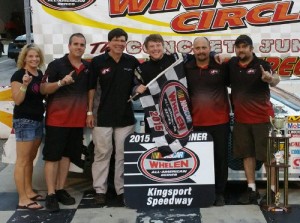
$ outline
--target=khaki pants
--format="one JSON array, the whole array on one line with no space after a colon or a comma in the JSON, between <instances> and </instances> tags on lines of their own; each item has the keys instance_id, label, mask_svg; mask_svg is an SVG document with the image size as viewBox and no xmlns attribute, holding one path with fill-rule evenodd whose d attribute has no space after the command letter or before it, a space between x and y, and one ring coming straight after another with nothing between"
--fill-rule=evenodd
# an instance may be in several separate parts
<instances>
[{"instance_id":1,"label":"khaki pants","mask_svg":"<svg viewBox=\"0 0 300 223\"><path fill-rule=\"evenodd\" d=\"M124 141L126 137L130 134L134 132L134 125L129 126L116 128L108 127L94 127L92 132L93 142L95 146L94 151L94 162L92 166L93 186L97 193L102 193L106 194L107 190L107 181L108 177L110 160L113 150L113 138L115 143L115 168L114 183L116 192L118 195L124 193Z\"/></svg>"}]
</instances>

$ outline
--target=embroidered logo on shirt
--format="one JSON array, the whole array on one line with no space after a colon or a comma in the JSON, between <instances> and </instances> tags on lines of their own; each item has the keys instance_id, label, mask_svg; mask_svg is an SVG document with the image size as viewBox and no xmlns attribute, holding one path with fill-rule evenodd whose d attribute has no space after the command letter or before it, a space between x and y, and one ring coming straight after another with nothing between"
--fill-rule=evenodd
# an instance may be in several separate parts
<instances>
[{"instance_id":1,"label":"embroidered logo on shirt","mask_svg":"<svg viewBox=\"0 0 300 223\"><path fill-rule=\"evenodd\" d=\"M132 68L124 68L125 71L132 71Z\"/></svg>"},{"instance_id":2,"label":"embroidered logo on shirt","mask_svg":"<svg viewBox=\"0 0 300 223\"><path fill-rule=\"evenodd\" d=\"M104 75L110 72L111 70L110 66L109 68L104 68L101 70L101 74Z\"/></svg>"},{"instance_id":3,"label":"embroidered logo on shirt","mask_svg":"<svg viewBox=\"0 0 300 223\"><path fill-rule=\"evenodd\" d=\"M250 75L255 74L255 72L256 70L252 68L248 69L246 73Z\"/></svg>"},{"instance_id":4,"label":"embroidered logo on shirt","mask_svg":"<svg viewBox=\"0 0 300 223\"><path fill-rule=\"evenodd\" d=\"M209 72L210 75L215 75L219 73L219 70L215 69L211 69Z\"/></svg>"}]
</instances>

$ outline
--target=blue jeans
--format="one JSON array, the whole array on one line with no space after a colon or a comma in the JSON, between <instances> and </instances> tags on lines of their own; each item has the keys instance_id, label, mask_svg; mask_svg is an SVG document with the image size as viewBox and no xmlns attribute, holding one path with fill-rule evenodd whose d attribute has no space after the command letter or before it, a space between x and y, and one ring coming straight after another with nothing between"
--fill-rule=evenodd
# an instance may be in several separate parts
<instances>
[{"instance_id":1,"label":"blue jeans","mask_svg":"<svg viewBox=\"0 0 300 223\"><path fill-rule=\"evenodd\" d=\"M36 139L41 139L43 136L43 122L36 121L22 118L23 119L13 119L13 127L15 131L16 141L32 141Z\"/></svg>"}]
</instances>

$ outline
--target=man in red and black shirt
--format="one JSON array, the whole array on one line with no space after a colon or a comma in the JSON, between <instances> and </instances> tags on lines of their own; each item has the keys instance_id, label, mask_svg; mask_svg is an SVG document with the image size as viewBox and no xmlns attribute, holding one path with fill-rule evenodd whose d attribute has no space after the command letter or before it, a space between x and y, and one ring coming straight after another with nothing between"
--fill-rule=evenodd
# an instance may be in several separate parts
<instances>
[{"instance_id":1,"label":"man in red and black shirt","mask_svg":"<svg viewBox=\"0 0 300 223\"><path fill-rule=\"evenodd\" d=\"M224 197L224 192L228 176L227 152L228 150L229 124L229 104L227 87L229 83L228 73L225 65L217 63L209 57L210 50L210 44L207 38L203 37L199 37L194 40L193 45L194 59L186 63L185 66L188 88L189 93L191 100L193 127L195 131L206 131L211 134L214 142L214 153L215 175L215 184L216 196L214 204L216 206L222 206L225 204Z\"/></svg>"},{"instance_id":2,"label":"man in red and black shirt","mask_svg":"<svg viewBox=\"0 0 300 223\"><path fill-rule=\"evenodd\" d=\"M255 177L256 160L266 161L267 138L270 126L270 116L274 117L274 113L270 99L270 91L269 86L276 86L279 82L279 78L277 74L273 74L270 64L262 59L257 58L253 51L253 43L251 38L246 35L240 35L235 42L235 49L237 57L231 58L229 62L230 78L232 99L234 110L235 121L233 133L233 150L235 158L242 158L248 185L248 190L239 198L239 203L244 204L257 204L257 200L260 196L256 190ZM274 190L275 186L274 183L270 186Z\"/></svg>"},{"instance_id":3,"label":"man in red and black shirt","mask_svg":"<svg viewBox=\"0 0 300 223\"><path fill-rule=\"evenodd\" d=\"M59 207L58 202L67 205L71 205L75 203L75 199L68 194L63 188L66 180L70 162L76 163L80 162L81 157L83 134L83 129L86 123L87 99L89 76L88 63L81 58L85 51L86 45L85 37L80 33L74 33L69 40L69 53L63 57L54 61L49 64L44 76L41 86L41 94L48 94L46 113L46 130L45 145L43 150L43 154L45 162L45 175L48 191L46 198L46 208L51 212L58 211Z\"/></svg>"}]
</instances>

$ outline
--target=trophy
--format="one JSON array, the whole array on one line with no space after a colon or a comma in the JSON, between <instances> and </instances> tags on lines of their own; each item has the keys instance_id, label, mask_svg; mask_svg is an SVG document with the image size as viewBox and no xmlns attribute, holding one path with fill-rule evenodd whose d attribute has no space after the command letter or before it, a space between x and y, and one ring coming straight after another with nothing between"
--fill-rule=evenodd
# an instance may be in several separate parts
<instances>
[{"instance_id":1,"label":"trophy","mask_svg":"<svg viewBox=\"0 0 300 223\"><path fill-rule=\"evenodd\" d=\"M281 129L285 128L285 125L287 121L287 117L284 116L286 115L280 114L283 108L281 107L283 106L275 105L274 107L274 111L276 112L275 116L273 119L270 115L270 122L274 129L276 133L276 137L282 137L283 135L281 133Z\"/></svg>"},{"instance_id":2,"label":"trophy","mask_svg":"<svg viewBox=\"0 0 300 223\"><path fill-rule=\"evenodd\" d=\"M267 161L265 166L267 175L267 201L265 205L263 203L262 207L264 210L271 211L283 211L287 212L291 210L291 208L288 204L288 171L290 166L288 157L289 155L289 141L290 135L287 131L287 127L288 117L285 117L282 110L282 106L275 105L274 108L275 114L274 118L270 117L270 122L272 126L270 130L268 138L267 151ZM279 177L280 169L283 170L284 185L283 186L283 202L281 205L280 200L281 194L279 191ZM271 174L273 168L275 173L273 177L275 182L275 200L272 196L271 183L274 183L271 179ZM283 129L283 133L281 132Z\"/></svg>"},{"instance_id":3,"label":"trophy","mask_svg":"<svg viewBox=\"0 0 300 223\"><path fill-rule=\"evenodd\" d=\"M275 158L276 165L280 165L281 161L281 160L283 157L284 156L282 152L281 151L277 151L277 152L273 154Z\"/></svg>"}]
</instances>

